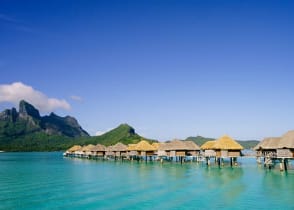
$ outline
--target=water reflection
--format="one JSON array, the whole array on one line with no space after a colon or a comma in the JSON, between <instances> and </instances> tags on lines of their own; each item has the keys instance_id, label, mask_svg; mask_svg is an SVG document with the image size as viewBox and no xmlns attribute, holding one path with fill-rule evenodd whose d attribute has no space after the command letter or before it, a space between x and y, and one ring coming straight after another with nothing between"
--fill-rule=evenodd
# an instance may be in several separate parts
<instances>
[{"instance_id":1,"label":"water reflection","mask_svg":"<svg viewBox=\"0 0 294 210\"><path fill-rule=\"evenodd\" d=\"M293 171L285 172L281 172L278 170L266 170L263 177L261 189L263 190L262 192L266 198L268 200L269 200L278 207L278 206L282 205L288 207L290 208L288 209L294 209L294 203L293 199L294 189L294 175Z\"/></svg>"},{"instance_id":2,"label":"water reflection","mask_svg":"<svg viewBox=\"0 0 294 210\"><path fill-rule=\"evenodd\" d=\"M245 184L242 178L244 174L243 168L230 168L206 167L206 168L202 170L202 175L207 187L211 190L212 190L216 191L219 197L219 202L222 203L226 203L228 204L237 199L246 189L246 182Z\"/></svg>"}]
</instances>

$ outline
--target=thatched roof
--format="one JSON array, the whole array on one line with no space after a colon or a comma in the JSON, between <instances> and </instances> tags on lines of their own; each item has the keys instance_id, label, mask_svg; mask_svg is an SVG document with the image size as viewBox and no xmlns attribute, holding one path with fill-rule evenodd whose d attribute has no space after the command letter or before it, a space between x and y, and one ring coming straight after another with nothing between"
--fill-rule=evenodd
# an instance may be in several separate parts
<instances>
[{"instance_id":1,"label":"thatched roof","mask_svg":"<svg viewBox=\"0 0 294 210\"><path fill-rule=\"evenodd\" d=\"M214 149L227 150L242 150L243 148L242 146L233 139L230 137L226 135L216 140L215 144L213 145Z\"/></svg>"},{"instance_id":2,"label":"thatched roof","mask_svg":"<svg viewBox=\"0 0 294 210\"><path fill-rule=\"evenodd\" d=\"M153 145L152 146L157 150L158 150L161 143L157 143L155 142L151 144Z\"/></svg>"},{"instance_id":3,"label":"thatched roof","mask_svg":"<svg viewBox=\"0 0 294 210\"><path fill-rule=\"evenodd\" d=\"M91 148L92 153L93 152L97 152L106 151L106 147L104 145L98 144L97 145Z\"/></svg>"},{"instance_id":4,"label":"thatched roof","mask_svg":"<svg viewBox=\"0 0 294 210\"><path fill-rule=\"evenodd\" d=\"M187 149L187 145L182 141L178 140L174 140L168 143L166 143L166 150L185 150Z\"/></svg>"},{"instance_id":5,"label":"thatched roof","mask_svg":"<svg viewBox=\"0 0 294 210\"><path fill-rule=\"evenodd\" d=\"M113 146L112 145L112 149L111 147L112 151L121 152L127 151L127 148L129 148L125 145L119 142Z\"/></svg>"},{"instance_id":6,"label":"thatched roof","mask_svg":"<svg viewBox=\"0 0 294 210\"><path fill-rule=\"evenodd\" d=\"M73 146L66 151L70 152L74 152L79 150L83 147L79 145L75 145Z\"/></svg>"},{"instance_id":7,"label":"thatched roof","mask_svg":"<svg viewBox=\"0 0 294 210\"><path fill-rule=\"evenodd\" d=\"M105 151L108 152L112 152L113 150L113 146L109 146L105 148Z\"/></svg>"},{"instance_id":8,"label":"thatched roof","mask_svg":"<svg viewBox=\"0 0 294 210\"><path fill-rule=\"evenodd\" d=\"M89 145L82 147L82 151L85 152L91 152L92 150L95 146L96 145L89 144Z\"/></svg>"},{"instance_id":9,"label":"thatched roof","mask_svg":"<svg viewBox=\"0 0 294 210\"><path fill-rule=\"evenodd\" d=\"M195 142L191 141L184 141L184 142L186 145L188 150L200 150L200 148Z\"/></svg>"},{"instance_id":10,"label":"thatched roof","mask_svg":"<svg viewBox=\"0 0 294 210\"><path fill-rule=\"evenodd\" d=\"M158 147L158 151L164 151L168 150L168 143L160 143Z\"/></svg>"},{"instance_id":11,"label":"thatched roof","mask_svg":"<svg viewBox=\"0 0 294 210\"><path fill-rule=\"evenodd\" d=\"M128 144L127 150L130 151L136 151L136 148L137 144Z\"/></svg>"},{"instance_id":12,"label":"thatched roof","mask_svg":"<svg viewBox=\"0 0 294 210\"><path fill-rule=\"evenodd\" d=\"M285 134L282 136L280 140L277 148L281 149L285 148L294 149L294 130L290 130L292 131L289 131Z\"/></svg>"},{"instance_id":13,"label":"thatched roof","mask_svg":"<svg viewBox=\"0 0 294 210\"><path fill-rule=\"evenodd\" d=\"M257 144L254 148L254 150L267 149L275 149L277 148L280 141L280 138L276 137L269 137L262 140L262 141Z\"/></svg>"},{"instance_id":14,"label":"thatched roof","mask_svg":"<svg viewBox=\"0 0 294 210\"><path fill-rule=\"evenodd\" d=\"M155 147L154 147L146 141L144 140L143 140L136 144L136 148L135 146L136 151L156 151Z\"/></svg>"},{"instance_id":15,"label":"thatched roof","mask_svg":"<svg viewBox=\"0 0 294 210\"><path fill-rule=\"evenodd\" d=\"M189 151L192 150L200 150L199 146L192 141L185 141L177 140L173 140L173 141L166 143L164 143L160 144L158 150L164 151L168 151L185 150Z\"/></svg>"},{"instance_id":16,"label":"thatched roof","mask_svg":"<svg viewBox=\"0 0 294 210\"><path fill-rule=\"evenodd\" d=\"M210 150L214 149L214 145L216 141L215 140L213 141L208 141L204 143L201 147L202 150Z\"/></svg>"}]
</instances>

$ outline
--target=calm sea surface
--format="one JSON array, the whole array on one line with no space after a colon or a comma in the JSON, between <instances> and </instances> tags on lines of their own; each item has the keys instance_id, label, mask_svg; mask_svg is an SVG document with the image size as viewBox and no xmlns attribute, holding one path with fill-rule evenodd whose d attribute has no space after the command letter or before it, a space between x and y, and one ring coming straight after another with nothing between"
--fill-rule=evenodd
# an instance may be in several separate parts
<instances>
[{"instance_id":1,"label":"calm sea surface","mask_svg":"<svg viewBox=\"0 0 294 210\"><path fill-rule=\"evenodd\" d=\"M224 167L220 169L216 167L207 168L204 164L186 163L182 165L175 163L151 163L123 162L85 160L69 158L63 158L61 153L55 153L0 153L0 209L294 209L294 172L282 173L277 170L268 171L257 165L254 159L247 158L239 159L242 165L237 168Z\"/></svg>"}]
</instances>

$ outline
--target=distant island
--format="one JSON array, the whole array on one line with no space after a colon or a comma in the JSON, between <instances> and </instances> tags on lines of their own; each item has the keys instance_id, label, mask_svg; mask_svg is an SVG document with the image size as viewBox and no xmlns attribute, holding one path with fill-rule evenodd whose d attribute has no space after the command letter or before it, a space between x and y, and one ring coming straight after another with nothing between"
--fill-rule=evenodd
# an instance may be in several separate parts
<instances>
[{"instance_id":1,"label":"distant island","mask_svg":"<svg viewBox=\"0 0 294 210\"><path fill-rule=\"evenodd\" d=\"M19 112L15 108L7 109L0 113L0 151L63 151L75 144L85 145L86 144L102 144L106 146L112 145L120 142L126 144L137 143L143 139L152 142L157 142L157 140L148 139L139 135L135 132L135 129L127 124L121 124L116 128L100 136L91 136L81 127L76 119L70 116L62 117L52 113L48 116L41 116L38 110L31 104L23 100L19 104ZM195 137L188 137L186 140L194 141L196 144L200 145L209 140L213 140L213 138L207 138L199 136ZM238 141L243 147L248 149L254 147L259 141L252 140L254 141Z\"/></svg>"}]
</instances>

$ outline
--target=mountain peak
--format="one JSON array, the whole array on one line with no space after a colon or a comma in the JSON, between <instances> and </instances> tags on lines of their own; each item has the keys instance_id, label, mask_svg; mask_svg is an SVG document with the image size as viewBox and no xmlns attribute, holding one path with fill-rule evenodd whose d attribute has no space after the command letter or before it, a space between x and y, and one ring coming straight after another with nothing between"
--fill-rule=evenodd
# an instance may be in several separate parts
<instances>
[{"instance_id":1,"label":"mountain peak","mask_svg":"<svg viewBox=\"0 0 294 210\"><path fill-rule=\"evenodd\" d=\"M21 100L19 104L19 113L20 117L25 118L28 116L32 116L31 117L39 119L40 117L39 111L32 105L24 100Z\"/></svg>"},{"instance_id":2,"label":"mountain peak","mask_svg":"<svg viewBox=\"0 0 294 210\"><path fill-rule=\"evenodd\" d=\"M135 133L135 129L131 126L126 123L122 123L124 124L120 124L116 129L121 129L127 131L130 135L134 135Z\"/></svg>"}]
</instances>

